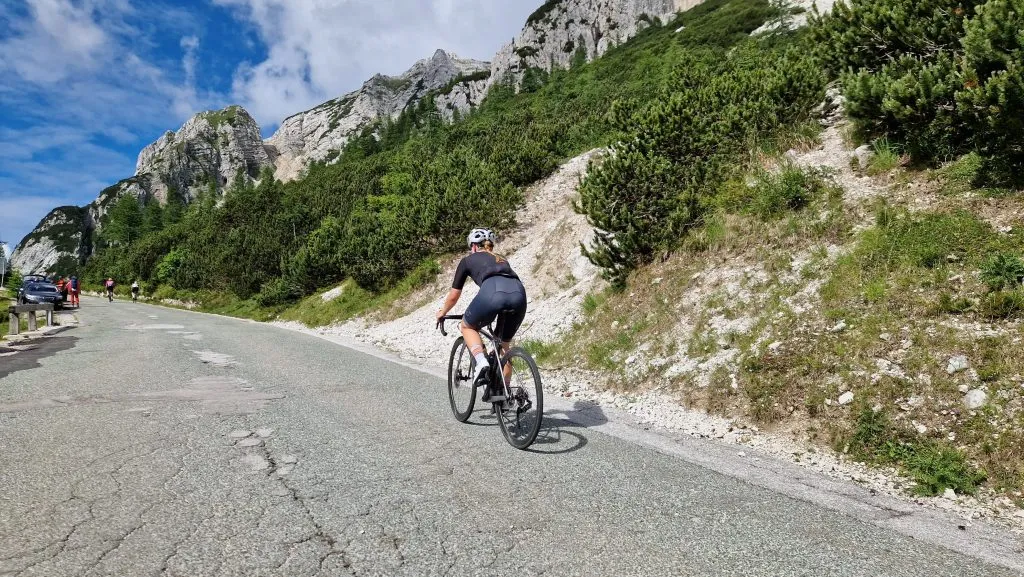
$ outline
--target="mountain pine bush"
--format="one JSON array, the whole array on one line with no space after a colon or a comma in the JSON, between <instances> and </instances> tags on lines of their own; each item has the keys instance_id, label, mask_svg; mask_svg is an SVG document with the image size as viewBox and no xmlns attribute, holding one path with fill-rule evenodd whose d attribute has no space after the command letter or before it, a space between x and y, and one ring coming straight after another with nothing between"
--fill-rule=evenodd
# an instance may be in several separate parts
<instances>
[{"instance_id":1,"label":"mountain pine bush","mask_svg":"<svg viewBox=\"0 0 1024 577\"><path fill-rule=\"evenodd\" d=\"M1024 119L1018 111L1024 109L1024 0L959 1L955 0L841 0L829 16L815 18L811 31L820 61L832 72L841 76L849 115L856 120L865 138L887 135L897 141L918 161L935 162L977 150L985 160L987 180L992 184L1019 183L1024 162Z\"/></svg>"},{"instance_id":2,"label":"mountain pine bush","mask_svg":"<svg viewBox=\"0 0 1024 577\"><path fill-rule=\"evenodd\" d=\"M621 285L632 270L653 260L658 253L671 250L692 228L702 223L707 198L716 195L721 184L732 174L743 152L757 139L806 116L811 107L820 100L825 79L811 59L801 57L797 51L779 52L764 48L753 40L735 48L726 58L716 50L693 50L676 68L667 86L647 106L635 107L620 103L611 110L612 121L629 136L612 148L607 158L593 168L582 184L577 208L596 229L595 242L582 250L610 282Z\"/></svg>"}]
</instances>

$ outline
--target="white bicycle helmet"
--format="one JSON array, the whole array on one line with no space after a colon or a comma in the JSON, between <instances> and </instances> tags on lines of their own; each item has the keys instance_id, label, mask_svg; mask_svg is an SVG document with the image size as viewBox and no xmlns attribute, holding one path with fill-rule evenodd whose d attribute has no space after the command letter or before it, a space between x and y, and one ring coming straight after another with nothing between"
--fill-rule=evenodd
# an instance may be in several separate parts
<instances>
[{"instance_id":1,"label":"white bicycle helmet","mask_svg":"<svg viewBox=\"0 0 1024 577\"><path fill-rule=\"evenodd\" d=\"M494 245L497 241L496 236L492 230L484 228L476 228L471 231L467 237L467 243L470 248L475 244L480 244L486 241L490 241Z\"/></svg>"}]
</instances>

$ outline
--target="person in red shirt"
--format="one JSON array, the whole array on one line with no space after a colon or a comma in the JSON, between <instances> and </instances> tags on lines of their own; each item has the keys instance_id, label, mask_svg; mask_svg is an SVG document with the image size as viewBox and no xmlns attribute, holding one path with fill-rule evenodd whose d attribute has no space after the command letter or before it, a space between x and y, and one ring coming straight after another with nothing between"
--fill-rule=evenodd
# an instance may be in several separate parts
<instances>
[{"instance_id":1,"label":"person in red shirt","mask_svg":"<svg viewBox=\"0 0 1024 577\"><path fill-rule=\"evenodd\" d=\"M65 281L64 277L59 277L55 283L55 285L58 291L62 296L62 300L67 300L67 294L65 286Z\"/></svg>"}]
</instances>

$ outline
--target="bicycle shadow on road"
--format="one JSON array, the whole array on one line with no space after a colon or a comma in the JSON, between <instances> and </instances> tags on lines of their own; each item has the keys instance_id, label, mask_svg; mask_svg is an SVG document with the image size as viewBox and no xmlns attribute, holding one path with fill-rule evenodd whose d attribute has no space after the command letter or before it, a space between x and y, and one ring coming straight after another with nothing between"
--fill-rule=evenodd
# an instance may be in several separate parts
<instances>
[{"instance_id":1,"label":"bicycle shadow on road","mask_svg":"<svg viewBox=\"0 0 1024 577\"><path fill-rule=\"evenodd\" d=\"M587 436L583 433L584 429L600 426L608 422L608 419L599 405L584 401L575 401L571 403L558 398L552 405L546 406L540 432L531 447L526 451L544 454L563 454L578 451L588 444ZM498 426L497 418L491 411L489 403L485 407L478 401L471 417L465 424L476 426Z\"/></svg>"},{"instance_id":2,"label":"bicycle shadow on road","mask_svg":"<svg viewBox=\"0 0 1024 577\"><path fill-rule=\"evenodd\" d=\"M607 423L608 419L599 405L587 402L576 401L571 403L558 400L545 408L541 429L536 439L526 451L542 454L565 454L580 450L588 444L588 437L584 432L587 428L596 427ZM497 426L496 417L487 409L482 409L478 407L472 419L466 423L481 426Z\"/></svg>"},{"instance_id":3,"label":"bicycle shadow on road","mask_svg":"<svg viewBox=\"0 0 1024 577\"><path fill-rule=\"evenodd\" d=\"M546 407L540 433L534 443L528 450L532 452L547 454L563 454L577 451L588 445L588 437L583 433L586 429L603 425L609 421L599 404L582 401L574 401L570 403L562 399L557 399Z\"/></svg>"}]
</instances>

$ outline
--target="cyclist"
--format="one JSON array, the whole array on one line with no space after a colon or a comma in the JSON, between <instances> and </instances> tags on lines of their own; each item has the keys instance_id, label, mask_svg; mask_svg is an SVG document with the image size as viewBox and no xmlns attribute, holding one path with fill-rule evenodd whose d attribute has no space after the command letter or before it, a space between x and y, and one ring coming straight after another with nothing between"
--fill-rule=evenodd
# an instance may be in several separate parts
<instances>
[{"instance_id":1,"label":"cyclist","mask_svg":"<svg viewBox=\"0 0 1024 577\"><path fill-rule=\"evenodd\" d=\"M137 280L132 283L131 287L132 299L133 302L137 302L137 299L139 294L140 288L139 284Z\"/></svg>"},{"instance_id":2,"label":"cyclist","mask_svg":"<svg viewBox=\"0 0 1024 577\"><path fill-rule=\"evenodd\" d=\"M499 338L502 342L502 354L507 354L513 337L520 327L525 316L527 307L526 291L521 281L504 257L493 252L496 236L490 229L474 228L466 239L471 253L462 259L457 268L452 286L436 316L439 321L456 305L460 297L467 278L471 278L481 289L465 311L460 328L467 346L474 357L476 368L473 382L478 385L486 374L489 365L478 330L489 325L501 311L514 311L506 315ZM482 401L487 402L505 401L503 388L495 387L490 391L485 391ZM504 367L505 378L509 379L510 367Z\"/></svg>"},{"instance_id":3,"label":"cyclist","mask_svg":"<svg viewBox=\"0 0 1024 577\"><path fill-rule=\"evenodd\" d=\"M105 282L106 290L109 302L112 302L113 298L115 284L111 276Z\"/></svg>"}]
</instances>

